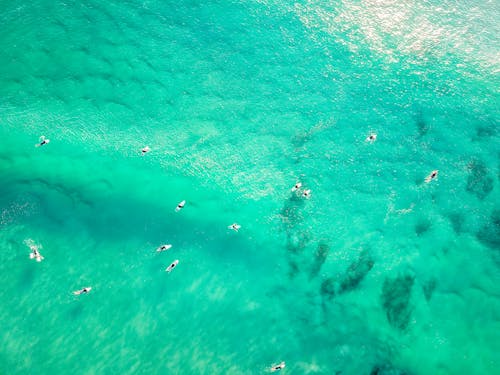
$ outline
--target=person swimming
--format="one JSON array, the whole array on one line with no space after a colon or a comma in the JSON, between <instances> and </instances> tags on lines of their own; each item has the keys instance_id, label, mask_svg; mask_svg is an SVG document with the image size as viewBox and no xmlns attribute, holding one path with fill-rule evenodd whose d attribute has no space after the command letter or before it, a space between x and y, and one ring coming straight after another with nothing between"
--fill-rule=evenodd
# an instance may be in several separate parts
<instances>
[{"instance_id":1,"label":"person swimming","mask_svg":"<svg viewBox=\"0 0 500 375\"><path fill-rule=\"evenodd\" d=\"M39 139L39 143L35 144L35 147L40 147L49 143L50 141L50 139L48 139L44 136L41 136Z\"/></svg>"},{"instance_id":2,"label":"person swimming","mask_svg":"<svg viewBox=\"0 0 500 375\"><path fill-rule=\"evenodd\" d=\"M311 194L311 190L309 189L305 189L307 190L304 190L302 195L303 197L308 199L309 197L310 199Z\"/></svg>"},{"instance_id":3,"label":"person swimming","mask_svg":"<svg viewBox=\"0 0 500 375\"><path fill-rule=\"evenodd\" d=\"M148 146L146 146L141 150L142 154L145 154L149 152L150 151L150 147Z\"/></svg>"},{"instance_id":4,"label":"person swimming","mask_svg":"<svg viewBox=\"0 0 500 375\"><path fill-rule=\"evenodd\" d=\"M88 293L92 288L90 287L85 287L81 289L73 292L74 295L79 295Z\"/></svg>"},{"instance_id":5,"label":"person swimming","mask_svg":"<svg viewBox=\"0 0 500 375\"><path fill-rule=\"evenodd\" d=\"M301 182L297 182L292 188L291 191L294 192L298 190L302 187L302 183Z\"/></svg>"},{"instance_id":6,"label":"person swimming","mask_svg":"<svg viewBox=\"0 0 500 375\"><path fill-rule=\"evenodd\" d=\"M365 140L366 141L371 143L375 142L377 138L377 134L375 133L370 133Z\"/></svg>"},{"instance_id":7,"label":"person swimming","mask_svg":"<svg viewBox=\"0 0 500 375\"><path fill-rule=\"evenodd\" d=\"M285 369L285 363L283 360L281 363L277 365L273 365L270 370L272 372L278 371L283 369L284 367Z\"/></svg>"},{"instance_id":8,"label":"person swimming","mask_svg":"<svg viewBox=\"0 0 500 375\"><path fill-rule=\"evenodd\" d=\"M428 183L436 178L437 178L438 174L438 170L433 170L425 179L425 183Z\"/></svg>"},{"instance_id":9,"label":"person swimming","mask_svg":"<svg viewBox=\"0 0 500 375\"><path fill-rule=\"evenodd\" d=\"M175 209L176 212L180 211L185 206L186 202L185 200L184 200L180 202Z\"/></svg>"},{"instance_id":10,"label":"person swimming","mask_svg":"<svg viewBox=\"0 0 500 375\"><path fill-rule=\"evenodd\" d=\"M228 229L234 230L235 232L239 232L238 231L241 227L242 226L236 223L234 223L232 224L229 226L228 225Z\"/></svg>"},{"instance_id":11,"label":"person swimming","mask_svg":"<svg viewBox=\"0 0 500 375\"><path fill-rule=\"evenodd\" d=\"M40 253L35 245L31 245L30 248L32 251L30 254L30 259L36 259L37 262L41 262L44 258Z\"/></svg>"},{"instance_id":12,"label":"person swimming","mask_svg":"<svg viewBox=\"0 0 500 375\"><path fill-rule=\"evenodd\" d=\"M165 270L165 271L169 273L178 265L179 261L180 260L176 260L170 264Z\"/></svg>"},{"instance_id":13,"label":"person swimming","mask_svg":"<svg viewBox=\"0 0 500 375\"><path fill-rule=\"evenodd\" d=\"M170 249L173 246L170 244L165 244L158 247L156 251L159 252L165 251Z\"/></svg>"}]
</instances>

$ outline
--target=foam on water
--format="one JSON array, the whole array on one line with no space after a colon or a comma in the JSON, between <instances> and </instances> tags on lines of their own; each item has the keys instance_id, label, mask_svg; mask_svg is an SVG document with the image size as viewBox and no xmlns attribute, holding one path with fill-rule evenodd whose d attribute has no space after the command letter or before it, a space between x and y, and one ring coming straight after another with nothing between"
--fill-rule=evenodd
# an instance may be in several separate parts
<instances>
[{"instance_id":1,"label":"foam on water","mask_svg":"<svg viewBox=\"0 0 500 375\"><path fill-rule=\"evenodd\" d=\"M0 373L115 373L250 374L268 371L270 364L286 361L284 372L300 374L494 374L499 365L497 349L500 315L498 180L500 175L498 147L498 8L494 2L461 5L450 1L321 1L193 2L52 2L37 0L28 5L2 4L0 134L0 270L6 287L0 291ZM44 262L30 262L27 238L43 246ZM313 193L307 201L289 191L298 180ZM52 141L43 147L33 147L42 133ZM91 293L76 297L70 292L91 285ZM426 185L424 178L436 168L440 176ZM163 271L176 258L180 263L170 275ZM162 242L174 245L162 254L155 251ZM243 226L237 234L226 227L235 221ZM378 134L376 142L364 142L370 131ZM183 199L187 206L176 214L174 207ZM152 151L140 155L147 144Z\"/></svg>"}]
</instances>

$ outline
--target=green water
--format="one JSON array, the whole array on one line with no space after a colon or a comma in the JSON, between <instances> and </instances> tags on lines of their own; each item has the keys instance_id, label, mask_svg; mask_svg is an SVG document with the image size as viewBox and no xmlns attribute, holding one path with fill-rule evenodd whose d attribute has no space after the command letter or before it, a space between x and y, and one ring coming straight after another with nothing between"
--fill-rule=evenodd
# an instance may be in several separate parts
<instances>
[{"instance_id":1,"label":"green water","mask_svg":"<svg viewBox=\"0 0 500 375\"><path fill-rule=\"evenodd\" d=\"M1 1L0 68L0 271L5 287L0 292L0 374L256 374L268 372L271 366L285 360L284 374L496 374L500 365L500 263L499 32L500 7L496 2L412 1L189 1L35 1L25 4ZM313 192L308 200L289 191L298 180ZM30 261L29 240L40 246L43 262ZM439 170L438 178L426 185L424 178L433 170ZM91 285L88 295L73 296L72 291ZM42 134L51 140L42 147L33 147ZM178 258L178 267L167 275L164 268ZM165 242L173 248L160 254L154 250ZM379 135L373 144L364 140L371 131ZM226 228L235 221L243 227L236 233ZM181 212L173 210L182 199L188 202ZM140 150L147 144L152 151L142 156Z\"/></svg>"}]
</instances>

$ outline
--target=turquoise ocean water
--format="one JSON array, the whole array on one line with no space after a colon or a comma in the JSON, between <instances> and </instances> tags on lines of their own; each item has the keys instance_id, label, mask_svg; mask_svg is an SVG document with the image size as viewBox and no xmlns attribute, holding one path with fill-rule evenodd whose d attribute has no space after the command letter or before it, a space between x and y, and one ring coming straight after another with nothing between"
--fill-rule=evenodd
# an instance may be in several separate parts
<instances>
[{"instance_id":1,"label":"turquoise ocean water","mask_svg":"<svg viewBox=\"0 0 500 375\"><path fill-rule=\"evenodd\" d=\"M266 0L243 1L1 1L0 6L0 275L4 286L0 291L0 374L259 374L285 360L284 374L451 374L498 374L500 363L500 147L499 72L500 6L498 1L404 0L300 1ZM308 200L290 192L297 180L313 192ZM40 263L29 259L29 244L37 245L45 259ZM89 294L76 297L71 292L88 285L93 288ZM437 180L424 184L425 177L433 170L440 170ZM168 252L156 253L155 249L164 242L174 245ZM42 134L51 140L49 145L34 147ZM164 270L176 258L180 265L168 275ZM226 227L234 221L243 226L237 234ZM370 131L379 134L375 143L364 141ZM174 207L183 199L186 207L176 214ZM140 150L148 144L152 151L143 156Z\"/></svg>"}]
</instances>

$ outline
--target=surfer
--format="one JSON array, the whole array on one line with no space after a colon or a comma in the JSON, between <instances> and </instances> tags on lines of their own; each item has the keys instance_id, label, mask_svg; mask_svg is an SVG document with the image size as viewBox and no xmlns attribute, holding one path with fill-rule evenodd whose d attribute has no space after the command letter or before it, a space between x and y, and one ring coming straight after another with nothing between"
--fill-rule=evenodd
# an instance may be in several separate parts
<instances>
[{"instance_id":1,"label":"surfer","mask_svg":"<svg viewBox=\"0 0 500 375\"><path fill-rule=\"evenodd\" d=\"M143 155L149 152L150 151L150 147L149 146L145 146L141 151Z\"/></svg>"},{"instance_id":2,"label":"surfer","mask_svg":"<svg viewBox=\"0 0 500 375\"><path fill-rule=\"evenodd\" d=\"M303 197L308 199L309 197L310 199L311 194L311 190L309 189L305 189L307 190L304 190L302 195Z\"/></svg>"},{"instance_id":3,"label":"surfer","mask_svg":"<svg viewBox=\"0 0 500 375\"><path fill-rule=\"evenodd\" d=\"M179 262L180 261L176 260L170 264L166 269L165 271L169 273L176 267Z\"/></svg>"},{"instance_id":4,"label":"surfer","mask_svg":"<svg viewBox=\"0 0 500 375\"><path fill-rule=\"evenodd\" d=\"M278 371L284 368L285 368L285 363L283 360L280 364L272 366L270 370L272 372Z\"/></svg>"},{"instance_id":5,"label":"surfer","mask_svg":"<svg viewBox=\"0 0 500 375\"><path fill-rule=\"evenodd\" d=\"M228 225L228 229L234 230L235 232L239 232L238 231L241 227L242 226L236 223L234 223L232 224L229 226Z\"/></svg>"},{"instance_id":6,"label":"surfer","mask_svg":"<svg viewBox=\"0 0 500 375\"><path fill-rule=\"evenodd\" d=\"M180 211L185 205L186 201L184 200L180 202L175 209L176 212Z\"/></svg>"},{"instance_id":7,"label":"surfer","mask_svg":"<svg viewBox=\"0 0 500 375\"><path fill-rule=\"evenodd\" d=\"M35 147L40 147L49 143L50 141L50 139L48 139L44 136L41 136L39 139L39 143L35 144Z\"/></svg>"},{"instance_id":8,"label":"surfer","mask_svg":"<svg viewBox=\"0 0 500 375\"><path fill-rule=\"evenodd\" d=\"M30 254L30 259L36 259L37 262L41 262L44 258L40 253L35 245L31 245L30 248L32 251Z\"/></svg>"},{"instance_id":9,"label":"surfer","mask_svg":"<svg viewBox=\"0 0 500 375\"><path fill-rule=\"evenodd\" d=\"M73 292L74 295L79 295L88 293L92 288L90 287L85 287L81 289Z\"/></svg>"},{"instance_id":10,"label":"surfer","mask_svg":"<svg viewBox=\"0 0 500 375\"><path fill-rule=\"evenodd\" d=\"M425 182L428 183L434 179L437 178L438 174L438 170L434 170L425 178Z\"/></svg>"},{"instance_id":11,"label":"surfer","mask_svg":"<svg viewBox=\"0 0 500 375\"><path fill-rule=\"evenodd\" d=\"M173 246L170 244L165 244L158 247L156 251L159 252L165 251L170 249Z\"/></svg>"},{"instance_id":12,"label":"surfer","mask_svg":"<svg viewBox=\"0 0 500 375\"><path fill-rule=\"evenodd\" d=\"M366 139L364 140L371 143L375 142L377 138L377 134L375 133L370 133Z\"/></svg>"},{"instance_id":13,"label":"surfer","mask_svg":"<svg viewBox=\"0 0 500 375\"><path fill-rule=\"evenodd\" d=\"M297 182L292 188L291 191L294 192L298 190L302 187L302 183L301 182Z\"/></svg>"}]
</instances>

